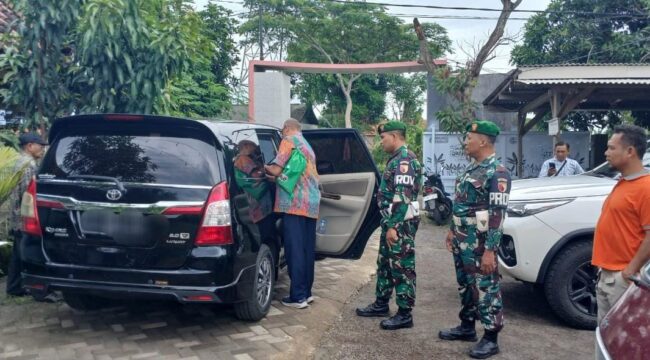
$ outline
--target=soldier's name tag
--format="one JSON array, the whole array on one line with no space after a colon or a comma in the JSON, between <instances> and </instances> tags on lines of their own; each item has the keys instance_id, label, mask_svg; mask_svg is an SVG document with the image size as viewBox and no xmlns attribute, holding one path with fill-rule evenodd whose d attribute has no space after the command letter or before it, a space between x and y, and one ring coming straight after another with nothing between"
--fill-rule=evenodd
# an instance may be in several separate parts
<instances>
[{"instance_id":1,"label":"soldier's name tag","mask_svg":"<svg viewBox=\"0 0 650 360\"><path fill-rule=\"evenodd\" d=\"M396 185L404 185L413 186L414 184L414 177L409 175L396 175L395 177L395 181Z\"/></svg>"},{"instance_id":2,"label":"soldier's name tag","mask_svg":"<svg viewBox=\"0 0 650 360\"><path fill-rule=\"evenodd\" d=\"M410 166L410 162L406 160L402 160L399 162L399 166L395 174L395 185L401 185L412 186L414 185L415 175L413 168Z\"/></svg>"},{"instance_id":3,"label":"soldier's name tag","mask_svg":"<svg viewBox=\"0 0 650 360\"><path fill-rule=\"evenodd\" d=\"M499 206L507 206L508 204L509 198L509 194L508 193L498 192L490 192L489 195L489 199L490 205Z\"/></svg>"}]
</instances>

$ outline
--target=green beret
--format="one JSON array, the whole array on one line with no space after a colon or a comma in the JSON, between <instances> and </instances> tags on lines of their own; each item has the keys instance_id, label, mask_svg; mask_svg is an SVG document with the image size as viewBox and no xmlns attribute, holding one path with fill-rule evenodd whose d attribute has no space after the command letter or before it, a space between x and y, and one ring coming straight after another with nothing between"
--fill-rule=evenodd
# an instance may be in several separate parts
<instances>
[{"instance_id":1,"label":"green beret","mask_svg":"<svg viewBox=\"0 0 650 360\"><path fill-rule=\"evenodd\" d=\"M500 129L494 122L485 120L476 120L466 126L466 132L472 132L486 135L495 137L499 135Z\"/></svg>"},{"instance_id":2,"label":"green beret","mask_svg":"<svg viewBox=\"0 0 650 360\"><path fill-rule=\"evenodd\" d=\"M378 133L380 134L384 132L395 131L400 131L405 134L406 132L406 126L404 123L396 121L390 121L386 123L379 125L378 129Z\"/></svg>"}]
</instances>

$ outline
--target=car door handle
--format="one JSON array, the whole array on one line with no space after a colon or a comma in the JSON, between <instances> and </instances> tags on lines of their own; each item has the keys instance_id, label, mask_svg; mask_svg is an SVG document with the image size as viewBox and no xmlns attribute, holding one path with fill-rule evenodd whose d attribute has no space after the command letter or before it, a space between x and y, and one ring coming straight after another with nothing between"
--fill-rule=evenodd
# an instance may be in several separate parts
<instances>
[{"instance_id":1,"label":"car door handle","mask_svg":"<svg viewBox=\"0 0 650 360\"><path fill-rule=\"evenodd\" d=\"M335 200L341 200L341 195L337 194L329 193L322 191L321 192L321 197L324 198Z\"/></svg>"}]
</instances>

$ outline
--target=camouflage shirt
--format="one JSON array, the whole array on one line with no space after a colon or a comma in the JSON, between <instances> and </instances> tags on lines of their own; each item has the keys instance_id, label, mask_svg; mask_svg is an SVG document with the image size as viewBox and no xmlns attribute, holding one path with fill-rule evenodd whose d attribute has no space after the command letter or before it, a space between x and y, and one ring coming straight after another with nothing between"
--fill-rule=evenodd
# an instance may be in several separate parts
<instances>
[{"instance_id":1,"label":"camouflage shirt","mask_svg":"<svg viewBox=\"0 0 650 360\"><path fill-rule=\"evenodd\" d=\"M457 177L455 185L455 198L453 208L453 214L458 217L475 217L477 211L488 210L489 220L487 236L485 244L486 249L495 250L499 245L501 239L503 222L506 214L511 184L511 179L508 171L493 154L480 163L472 162L461 175ZM454 230L454 223L452 222L452 230Z\"/></svg>"},{"instance_id":2,"label":"camouflage shirt","mask_svg":"<svg viewBox=\"0 0 650 360\"><path fill-rule=\"evenodd\" d=\"M409 206L409 203L417 201L417 197L420 190L422 181L421 170L421 166L417 159L416 155L412 152L404 145L394 152L388 161L382 177L377 199L378 205L382 215L381 224L389 228L395 227L399 225L403 222Z\"/></svg>"},{"instance_id":3,"label":"camouflage shirt","mask_svg":"<svg viewBox=\"0 0 650 360\"><path fill-rule=\"evenodd\" d=\"M21 202L23 193L25 192L31 180L36 175L37 165L33 157L25 152L21 152L21 157L19 158L14 166L14 173L24 169L22 176L16 187L12 191L9 198L10 202L11 210L10 222L11 230L22 230L22 221L20 213Z\"/></svg>"}]
</instances>

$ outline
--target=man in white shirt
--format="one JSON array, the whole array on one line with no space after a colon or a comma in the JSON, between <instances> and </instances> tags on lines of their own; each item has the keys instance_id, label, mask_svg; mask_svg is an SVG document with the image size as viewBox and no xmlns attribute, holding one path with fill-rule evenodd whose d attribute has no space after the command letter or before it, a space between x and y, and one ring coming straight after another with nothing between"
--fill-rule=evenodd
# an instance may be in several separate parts
<instances>
[{"instance_id":1,"label":"man in white shirt","mask_svg":"<svg viewBox=\"0 0 650 360\"><path fill-rule=\"evenodd\" d=\"M568 157L570 149L570 144L561 141L556 143L554 149L555 157L547 160L543 163L538 177L547 177L566 176L582 174L584 171L577 161Z\"/></svg>"}]
</instances>

